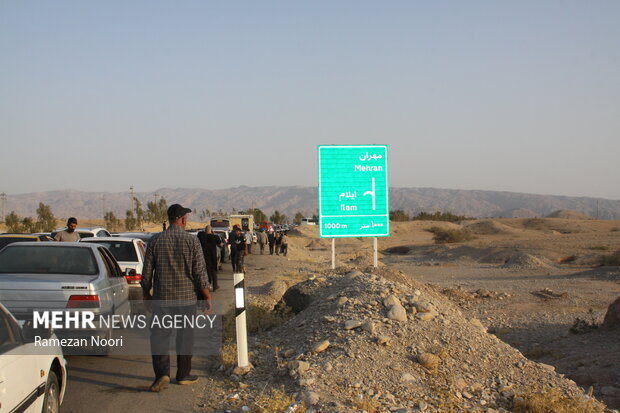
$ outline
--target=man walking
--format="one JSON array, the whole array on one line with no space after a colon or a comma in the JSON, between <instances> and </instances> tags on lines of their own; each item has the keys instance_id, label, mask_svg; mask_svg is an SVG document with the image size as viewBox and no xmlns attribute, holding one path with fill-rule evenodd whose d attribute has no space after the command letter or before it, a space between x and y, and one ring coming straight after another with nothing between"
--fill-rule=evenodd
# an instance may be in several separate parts
<instances>
[{"instance_id":1,"label":"man walking","mask_svg":"<svg viewBox=\"0 0 620 413\"><path fill-rule=\"evenodd\" d=\"M217 249L221 247L222 241L220 237L213 233L211 225L207 225L204 231L199 232L197 235L202 247L204 257L209 281L212 285L213 291L218 290L217 274L218 266L217 253Z\"/></svg>"},{"instance_id":2,"label":"man walking","mask_svg":"<svg viewBox=\"0 0 620 413\"><path fill-rule=\"evenodd\" d=\"M247 245L245 241L245 238L241 232L241 229L236 225L233 231L230 235L229 241L231 248L231 257L233 273L242 272L243 270L244 258L247 254Z\"/></svg>"},{"instance_id":3,"label":"man walking","mask_svg":"<svg viewBox=\"0 0 620 413\"><path fill-rule=\"evenodd\" d=\"M260 229L260 230L257 235L257 241L259 245L260 249L260 254L263 255L264 253L265 246L268 242L268 238L266 233L264 229Z\"/></svg>"},{"instance_id":4,"label":"man walking","mask_svg":"<svg viewBox=\"0 0 620 413\"><path fill-rule=\"evenodd\" d=\"M78 223L76 218L70 217L67 222L67 228L62 231L57 233L54 237L54 241L69 242L76 242L80 240L79 234L75 231L77 227Z\"/></svg>"},{"instance_id":5,"label":"man walking","mask_svg":"<svg viewBox=\"0 0 620 413\"><path fill-rule=\"evenodd\" d=\"M174 203L168 209L167 214L170 225L167 230L155 236L148 244L145 257L141 283L144 301L152 299L151 344L152 362L155 374L155 380L150 387L151 391L158 392L167 386L170 381L170 359L169 352L170 340L175 330L177 362L176 383L181 385L195 383L198 377L190 375L193 350L194 331L191 327L174 329L162 327L161 319L167 318L184 317L195 317L196 311L197 293L203 297L205 305L210 306L211 295L208 287L203 253L199 240L184 230L187 223L187 215L191 210Z\"/></svg>"},{"instance_id":6,"label":"man walking","mask_svg":"<svg viewBox=\"0 0 620 413\"><path fill-rule=\"evenodd\" d=\"M273 255L276 238L274 232L270 230L268 234L268 239L269 249L270 255Z\"/></svg>"}]
</instances>

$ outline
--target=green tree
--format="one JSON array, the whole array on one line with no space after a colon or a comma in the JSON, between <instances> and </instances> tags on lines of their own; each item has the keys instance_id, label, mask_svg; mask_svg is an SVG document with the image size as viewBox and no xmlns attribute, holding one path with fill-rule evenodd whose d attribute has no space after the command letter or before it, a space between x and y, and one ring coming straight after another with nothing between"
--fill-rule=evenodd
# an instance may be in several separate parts
<instances>
[{"instance_id":1,"label":"green tree","mask_svg":"<svg viewBox=\"0 0 620 413\"><path fill-rule=\"evenodd\" d=\"M274 223L275 224L283 224L288 222L288 217L285 215L276 210L270 217L270 221Z\"/></svg>"},{"instance_id":2,"label":"green tree","mask_svg":"<svg viewBox=\"0 0 620 413\"><path fill-rule=\"evenodd\" d=\"M39 232L38 231L38 226L36 221L31 217L26 217L22 219L21 227L22 225L22 232L29 233Z\"/></svg>"},{"instance_id":3,"label":"green tree","mask_svg":"<svg viewBox=\"0 0 620 413\"><path fill-rule=\"evenodd\" d=\"M120 221L115 215L112 211L109 211L104 214L105 225L108 230L113 231L117 231L119 228L121 223Z\"/></svg>"},{"instance_id":4,"label":"green tree","mask_svg":"<svg viewBox=\"0 0 620 413\"><path fill-rule=\"evenodd\" d=\"M134 197L134 201L135 205L134 209L135 219L135 228L141 229L142 228L145 215L145 212L140 201L139 202L138 198Z\"/></svg>"},{"instance_id":5,"label":"green tree","mask_svg":"<svg viewBox=\"0 0 620 413\"><path fill-rule=\"evenodd\" d=\"M167 212L168 206L166 200L162 197L157 203L153 202L148 202L147 206L147 210L145 216L147 221L154 223L162 223L166 221L167 217Z\"/></svg>"},{"instance_id":6,"label":"green tree","mask_svg":"<svg viewBox=\"0 0 620 413\"><path fill-rule=\"evenodd\" d=\"M399 209L400 210L396 210L390 211L390 220L393 221L409 221L410 219L409 215L405 212L404 211Z\"/></svg>"},{"instance_id":7,"label":"green tree","mask_svg":"<svg viewBox=\"0 0 620 413\"><path fill-rule=\"evenodd\" d=\"M298 225L301 224L302 220L305 216L300 212L297 212L294 217L293 222L294 223Z\"/></svg>"},{"instance_id":8,"label":"green tree","mask_svg":"<svg viewBox=\"0 0 620 413\"><path fill-rule=\"evenodd\" d=\"M50 206L43 203L39 203L39 206L36 211L37 213L37 225L39 231L43 231L50 232L54 230L56 226L56 219L53 214Z\"/></svg>"},{"instance_id":9,"label":"green tree","mask_svg":"<svg viewBox=\"0 0 620 413\"><path fill-rule=\"evenodd\" d=\"M126 213L125 223L125 227L126 231L131 231L137 228L137 221L132 210L127 210Z\"/></svg>"},{"instance_id":10,"label":"green tree","mask_svg":"<svg viewBox=\"0 0 620 413\"><path fill-rule=\"evenodd\" d=\"M18 215L13 211L11 211L11 213L6 216L5 219L5 224L7 228L7 231L13 233L21 233L22 231L22 224L20 219Z\"/></svg>"},{"instance_id":11,"label":"green tree","mask_svg":"<svg viewBox=\"0 0 620 413\"><path fill-rule=\"evenodd\" d=\"M253 215L254 219L254 222L257 223L268 220L267 219L267 217L265 213L261 210L257 208L252 208L247 210L246 214L251 215Z\"/></svg>"}]
</instances>

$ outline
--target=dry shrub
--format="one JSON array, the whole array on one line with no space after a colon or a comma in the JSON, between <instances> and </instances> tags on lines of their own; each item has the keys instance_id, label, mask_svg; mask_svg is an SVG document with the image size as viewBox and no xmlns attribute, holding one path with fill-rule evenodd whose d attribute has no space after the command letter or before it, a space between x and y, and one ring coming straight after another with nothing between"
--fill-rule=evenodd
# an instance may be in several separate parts
<instances>
[{"instance_id":1,"label":"dry shrub","mask_svg":"<svg viewBox=\"0 0 620 413\"><path fill-rule=\"evenodd\" d=\"M620 251L616 251L616 252L610 255L602 256L600 265L603 266L620 266Z\"/></svg>"},{"instance_id":2,"label":"dry shrub","mask_svg":"<svg viewBox=\"0 0 620 413\"><path fill-rule=\"evenodd\" d=\"M539 392L532 392L515 396L512 409L516 413L605 413L605 406L601 403L593 399L576 399L565 395L556 389L544 389Z\"/></svg>"},{"instance_id":3,"label":"dry shrub","mask_svg":"<svg viewBox=\"0 0 620 413\"><path fill-rule=\"evenodd\" d=\"M446 229L435 226L431 227L429 231L434 234L433 238L435 242L439 244L446 243L451 243L464 242L472 240L476 237L474 235L470 230L465 228L461 229Z\"/></svg>"},{"instance_id":4,"label":"dry shrub","mask_svg":"<svg viewBox=\"0 0 620 413\"><path fill-rule=\"evenodd\" d=\"M357 409L369 413L373 413L377 412L380 405L379 401L367 395L360 395L359 397L353 398L353 406Z\"/></svg>"},{"instance_id":5,"label":"dry shrub","mask_svg":"<svg viewBox=\"0 0 620 413\"><path fill-rule=\"evenodd\" d=\"M255 407L254 411L261 413L265 413L284 412L287 408L289 406L296 402L294 397L286 394L283 388L278 389L272 388L269 394L263 392L256 397L254 403ZM306 410L303 403L294 411L297 413L304 413Z\"/></svg>"}]
</instances>

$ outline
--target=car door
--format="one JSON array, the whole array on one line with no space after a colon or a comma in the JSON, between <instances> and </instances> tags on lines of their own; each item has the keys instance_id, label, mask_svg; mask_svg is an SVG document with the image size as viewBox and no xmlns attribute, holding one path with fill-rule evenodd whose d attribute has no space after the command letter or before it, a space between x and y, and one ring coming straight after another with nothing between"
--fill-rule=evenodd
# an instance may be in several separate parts
<instances>
[{"instance_id":1,"label":"car door","mask_svg":"<svg viewBox=\"0 0 620 413\"><path fill-rule=\"evenodd\" d=\"M126 315L130 315L129 288L127 282L118 264L110 252L106 248L102 247L99 249L108 273L108 280L112 288L114 305L116 314Z\"/></svg>"},{"instance_id":2,"label":"car door","mask_svg":"<svg viewBox=\"0 0 620 413\"><path fill-rule=\"evenodd\" d=\"M45 383L41 377L39 368L40 356L25 354L19 326L15 322L7 313L0 309L0 408L4 411L18 411L31 412L40 409L43 393L45 389Z\"/></svg>"}]
</instances>

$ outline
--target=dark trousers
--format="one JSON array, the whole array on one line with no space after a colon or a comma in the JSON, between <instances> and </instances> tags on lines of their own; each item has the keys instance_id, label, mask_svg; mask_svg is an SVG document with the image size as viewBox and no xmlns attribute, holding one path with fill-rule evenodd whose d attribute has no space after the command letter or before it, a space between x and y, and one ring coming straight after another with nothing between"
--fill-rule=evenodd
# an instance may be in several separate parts
<instances>
[{"instance_id":1,"label":"dark trousers","mask_svg":"<svg viewBox=\"0 0 620 413\"><path fill-rule=\"evenodd\" d=\"M282 244L281 247L281 254L282 252L284 256L286 256L288 251L288 244Z\"/></svg>"},{"instance_id":2,"label":"dark trousers","mask_svg":"<svg viewBox=\"0 0 620 413\"><path fill-rule=\"evenodd\" d=\"M153 317L151 324L150 344L151 348L153 368L157 379L163 376L170 376L170 340L175 332L176 334L177 370L175 379L180 380L190 375L193 350L194 332L192 328L165 328L164 324L165 316L192 316L196 314L196 305L165 307L156 304L152 306ZM153 322L156 316L159 321L159 325Z\"/></svg>"},{"instance_id":3,"label":"dark trousers","mask_svg":"<svg viewBox=\"0 0 620 413\"><path fill-rule=\"evenodd\" d=\"M212 284L214 289L218 288L217 273L217 265L207 264L207 268L208 280Z\"/></svg>"},{"instance_id":4,"label":"dark trousers","mask_svg":"<svg viewBox=\"0 0 620 413\"><path fill-rule=\"evenodd\" d=\"M269 245L269 249L270 255L273 255L274 251L274 243L270 242Z\"/></svg>"}]
</instances>

